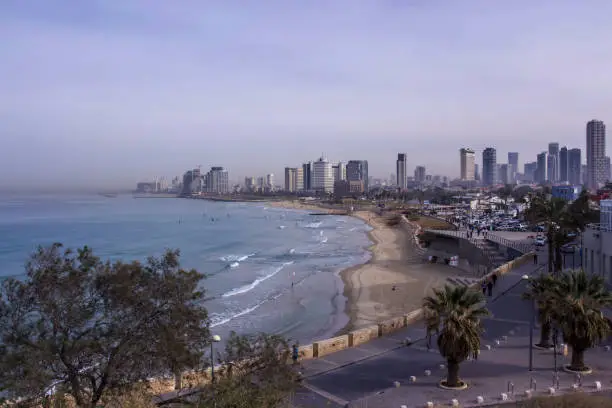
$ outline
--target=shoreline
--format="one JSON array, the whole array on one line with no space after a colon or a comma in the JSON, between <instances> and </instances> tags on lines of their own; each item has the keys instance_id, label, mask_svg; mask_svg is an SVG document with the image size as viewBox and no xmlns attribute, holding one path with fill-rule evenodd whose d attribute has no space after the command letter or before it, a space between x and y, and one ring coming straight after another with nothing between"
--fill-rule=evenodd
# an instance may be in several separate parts
<instances>
[{"instance_id":1,"label":"shoreline","mask_svg":"<svg viewBox=\"0 0 612 408\"><path fill-rule=\"evenodd\" d=\"M346 299L345 313L349 316L349 323L336 334L339 335L408 313L421 307L423 298L430 293L433 288L443 285L449 277L459 274L457 269L446 265L425 263L423 259L425 253L418 245L415 239L417 228L414 224L409 224L412 228L406 228L401 225L392 227L387 225L385 217L368 211L358 211L352 215L361 219L373 228L367 235L373 244L369 249L372 257L366 263L345 269L340 274L344 284L344 295Z\"/></svg>"},{"instance_id":2,"label":"shoreline","mask_svg":"<svg viewBox=\"0 0 612 408\"><path fill-rule=\"evenodd\" d=\"M456 268L441 264L430 264L424 262L425 251L419 247L415 238L419 226L413 223L390 226L386 225L386 218L368 210L364 210L342 215L356 217L372 228L367 235L372 244L366 249L370 252L370 259L366 262L343 269L338 274L343 283L343 294L346 300L344 312L349 322L334 335L345 334L353 330L373 325L385 320L403 315L421 307L423 298L430 293L433 288L441 286L447 282L447 278L463 274ZM311 204L278 201L270 206L290 209L336 213L336 211Z\"/></svg>"}]
</instances>

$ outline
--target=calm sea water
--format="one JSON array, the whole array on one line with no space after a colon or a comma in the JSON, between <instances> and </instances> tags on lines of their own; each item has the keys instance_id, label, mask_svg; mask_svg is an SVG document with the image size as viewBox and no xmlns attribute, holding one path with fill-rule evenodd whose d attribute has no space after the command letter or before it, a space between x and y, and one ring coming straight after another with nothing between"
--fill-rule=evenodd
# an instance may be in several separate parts
<instances>
[{"instance_id":1,"label":"calm sea water","mask_svg":"<svg viewBox=\"0 0 612 408\"><path fill-rule=\"evenodd\" d=\"M209 299L206 303L215 333L225 337L231 329L241 333L264 331L282 334L303 343L329 336L346 324L347 318L343 312L345 300L337 273L344 268L366 261L369 253L364 249L370 244L366 234L370 227L353 217L327 216L313 216L305 212L271 208L256 203L223 203L198 200L150 198L138 199L127 196L108 198L98 196L0 196L0 276L18 276L23 274L25 262L36 246L60 242L70 247L89 245L101 258L143 260L150 255L161 255L166 248L181 249L181 262L184 267L194 268L209 275L204 284Z\"/></svg>"}]
</instances>

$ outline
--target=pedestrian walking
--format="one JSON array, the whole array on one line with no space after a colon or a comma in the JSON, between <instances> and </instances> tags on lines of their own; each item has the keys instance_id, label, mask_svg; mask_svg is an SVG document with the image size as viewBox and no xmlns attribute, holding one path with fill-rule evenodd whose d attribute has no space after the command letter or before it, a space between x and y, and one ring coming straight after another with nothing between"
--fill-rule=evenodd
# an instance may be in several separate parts
<instances>
[{"instance_id":1,"label":"pedestrian walking","mask_svg":"<svg viewBox=\"0 0 612 408\"><path fill-rule=\"evenodd\" d=\"M534 253L533 257L534 263L534 265L537 265L538 263L538 257L537 253Z\"/></svg>"},{"instance_id":2,"label":"pedestrian walking","mask_svg":"<svg viewBox=\"0 0 612 408\"><path fill-rule=\"evenodd\" d=\"M489 280L487 283L487 293L490 298L492 295L493 284L492 280Z\"/></svg>"},{"instance_id":3,"label":"pedestrian walking","mask_svg":"<svg viewBox=\"0 0 612 408\"><path fill-rule=\"evenodd\" d=\"M493 285L494 287L496 284L496 282L498 278L496 273L493 273L492 277L491 277Z\"/></svg>"},{"instance_id":4,"label":"pedestrian walking","mask_svg":"<svg viewBox=\"0 0 612 408\"><path fill-rule=\"evenodd\" d=\"M299 356L299 350L297 344L293 344L292 349L292 355L293 365L297 365Z\"/></svg>"},{"instance_id":5,"label":"pedestrian walking","mask_svg":"<svg viewBox=\"0 0 612 408\"><path fill-rule=\"evenodd\" d=\"M487 287L486 281L484 279L481 284L482 291L483 295L486 295Z\"/></svg>"}]
</instances>

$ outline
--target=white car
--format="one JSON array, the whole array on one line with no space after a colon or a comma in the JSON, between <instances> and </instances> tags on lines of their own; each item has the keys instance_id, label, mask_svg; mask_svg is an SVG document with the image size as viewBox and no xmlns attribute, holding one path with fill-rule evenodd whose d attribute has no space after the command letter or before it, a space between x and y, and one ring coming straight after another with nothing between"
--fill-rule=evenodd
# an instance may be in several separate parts
<instances>
[{"instance_id":1,"label":"white car","mask_svg":"<svg viewBox=\"0 0 612 408\"><path fill-rule=\"evenodd\" d=\"M534 240L534 244L537 246L544 246L546 243L546 238L542 236L537 236Z\"/></svg>"}]
</instances>

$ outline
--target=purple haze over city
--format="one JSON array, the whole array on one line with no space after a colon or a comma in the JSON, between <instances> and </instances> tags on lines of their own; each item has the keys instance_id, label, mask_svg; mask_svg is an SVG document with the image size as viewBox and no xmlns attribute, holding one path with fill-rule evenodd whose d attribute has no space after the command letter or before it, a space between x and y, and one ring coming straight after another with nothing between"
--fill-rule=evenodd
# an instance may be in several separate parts
<instances>
[{"instance_id":1,"label":"purple haze over city","mask_svg":"<svg viewBox=\"0 0 612 408\"><path fill-rule=\"evenodd\" d=\"M178 175L189 167L223 165L229 170L231 180L241 180L243 176L276 173L279 180L284 166L295 166L324 154L332 160L368 159L371 176L386 177L394 171L397 152L408 152L408 168L423 164L431 173L458 177L460 147L476 148L479 164L483 147L496 146L500 163L509 151L520 151L520 168L553 141L584 149L586 122L593 118L612 121L612 83L608 80L612 67L612 24L612 2L595 0L489 1L394 0L384 1L194 1L186 0L66 1L4 0L0 4L0 103L0 187L28 186L131 187L139 180Z\"/></svg>"}]
</instances>

